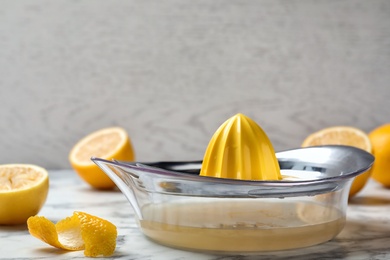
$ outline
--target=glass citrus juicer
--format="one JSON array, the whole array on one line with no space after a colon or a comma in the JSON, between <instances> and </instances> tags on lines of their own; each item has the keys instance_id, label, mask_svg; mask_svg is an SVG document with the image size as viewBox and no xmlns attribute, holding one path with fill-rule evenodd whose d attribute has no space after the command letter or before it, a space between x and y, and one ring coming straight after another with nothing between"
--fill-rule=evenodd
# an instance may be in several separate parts
<instances>
[{"instance_id":1,"label":"glass citrus juicer","mask_svg":"<svg viewBox=\"0 0 390 260\"><path fill-rule=\"evenodd\" d=\"M300 248L318 244L333 239L345 226L349 189L354 177L368 170L374 161L374 157L365 151L349 146L321 146L296 149L275 153L272 145L264 131L251 119L241 114L237 114L223 123L213 136L206 150L203 161L177 162L159 162L149 163L112 161L96 158L91 158L115 183L133 207L138 225L143 233L152 240L167 246L188 250L227 254L238 253L249 253Z\"/></svg>"}]
</instances>

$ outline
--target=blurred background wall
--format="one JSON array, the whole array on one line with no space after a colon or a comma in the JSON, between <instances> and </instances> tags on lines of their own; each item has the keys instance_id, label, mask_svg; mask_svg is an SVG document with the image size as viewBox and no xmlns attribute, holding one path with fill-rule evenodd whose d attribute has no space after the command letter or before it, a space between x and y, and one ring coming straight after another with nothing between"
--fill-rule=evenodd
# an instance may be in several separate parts
<instances>
[{"instance_id":1,"label":"blurred background wall","mask_svg":"<svg viewBox=\"0 0 390 260\"><path fill-rule=\"evenodd\" d=\"M168 0L164 1L138 0L34 0L0 0L0 163L34 163L51 169L70 168L67 157L72 146L82 137L99 128L116 125L124 127L130 134L138 160L190 160L201 159L212 135L221 123L238 112L246 114L262 126L278 151L299 146L305 137L312 132L332 125L350 125L369 131L381 124L390 122L390 1L384 0L285 0Z\"/></svg>"}]
</instances>

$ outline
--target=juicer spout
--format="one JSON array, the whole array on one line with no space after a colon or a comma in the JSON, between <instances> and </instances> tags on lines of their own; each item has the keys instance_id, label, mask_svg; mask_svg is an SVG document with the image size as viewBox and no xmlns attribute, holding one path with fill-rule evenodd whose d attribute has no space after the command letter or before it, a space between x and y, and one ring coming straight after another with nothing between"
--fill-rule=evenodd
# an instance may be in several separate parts
<instances>
[{"instance_id":1,"label":"juicer spout","mask_svg":"<svg viewBox=\"0 0 390 260\"><path fill-rule=\"evenodd\" d=\"M133 208L135 213L139 220L143 220L142 215L135 191L135 186L134 179L138 179L139 175L138 175L136 170L131 171L127 168L131 168L131 165L126 165L126 169L120 165L120 163L113 161L106 160L99 158L92 157L91 160L111 179L125 196Z\"/></svg>"}]
</instances>

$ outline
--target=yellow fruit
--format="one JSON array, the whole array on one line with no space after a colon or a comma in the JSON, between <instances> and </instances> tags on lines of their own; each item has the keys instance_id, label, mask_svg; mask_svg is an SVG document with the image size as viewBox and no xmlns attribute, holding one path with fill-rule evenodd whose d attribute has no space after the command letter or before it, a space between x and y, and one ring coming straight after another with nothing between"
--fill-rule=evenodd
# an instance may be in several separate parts
<instances>
[{"instance_id":1,"label":"yellow fruit","mask_svg":"<svg viewBox=\"0 0 390 260\"><path fill-rule=\"evenodd\" d=\"M38 213L46 201L49 185L49 179L48 172L39 166L26 164L7 164L5 165L0 165L0 225L12 225L25 223L28 218Z\"/></svg>"},{"instance_id":2,"label":"yellow fruit","mask_svg":"<svg viewBox=\"0 0 390 260\"><path fill-rule=\"evenodd\" d=\"M109 160L113 159L125 161L134 161L134 153L130 139L127 133L123 128L117 127L107 128L101 129L88 135L79 141L72 149L69 155L69 160L72 166L82 179L88 183L93 187L99 189L110 189L116 186L105 174L99 167L90 160L92 156Z\"/></svg>"},{"instance_id":3,"label":"yellow fruit","mask_svg":"<svg viewBox=\"0 0 390 260\"><path fill-rule=\"evenodd\" d=\"M55 224L46 218L41 216L36 216L30 217L27 221L29 231L31 235L54 247L67 250L84 250L84 254L89 257L106 256L111 256L115 250L116 246L117 230L115 225L108 221L86 213L76 211L73 215L62 220Z\"/></svg>"},{"instance_id":4,"label":"yellow fruit","mask_svg":"<svg viewBox=\"0 0 390 260\"><path fill-rule=\"evenodd\" d=\"M302 147L314 146L323 145L346 145L356 147L366 151L370 153L372 152L372 146L367 134L361 130L353 127L345 126L336 126L323 129L312 134L307 137L303 142ZM350 189L349 196L351 197L360 191L365 185L371 174L371 170L369 170L362 174L361 174L355 178Z\"/></svg>"},{"instance_id":5,"label":"yellow fruit","mask_svg":"<svg viewBox=\"0 0 390 260\"><path fill-rule=\"evenodd\" d=\"M386 124L381 126L380 126L369 133L369 137L372 144L373 149L373 153L375 157L375 161L372 168L372 178L379 182L385 186L390 188L390 124Z\"/></svg>"}]
</instances>

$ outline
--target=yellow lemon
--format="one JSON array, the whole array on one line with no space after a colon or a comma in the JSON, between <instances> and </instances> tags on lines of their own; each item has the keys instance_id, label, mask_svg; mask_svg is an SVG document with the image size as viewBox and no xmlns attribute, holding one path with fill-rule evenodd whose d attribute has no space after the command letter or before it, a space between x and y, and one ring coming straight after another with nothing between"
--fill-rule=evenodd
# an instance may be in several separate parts
<instances>
[{"instance_id":1,"label":"yellow lemon","mask_svg":"<svg viewBox=\"0 0 390 260\"><path fill-rule=\"evenodd\" d=\"M67 250L84 250L84 255L89 257L106 256L110 256L114 253L116 246L117 230L115 225L108 221L98 217L82 212L75 211L73 215L62 220L55 224L46 218L41 216L36 216L30 217L27 221L29 231L31 235L54 247Z\"/></svg>"},{"instance_id":2,"label":"yellow lemon","mask_svg":"<svg viewBox=\"0 0 390 260\"><path fill-rule=\"evenodd\" d=\"M28 218L38 213L46 201L49 185L49 179L48 172L39 166L27 164L8 164L4 165L0 165L0 225L8 225L21 224L25 223Z\"/></svg>"},{"instance_id":3,"label":"yellow lemon","mask_svg":"<svg viewBox=\"0 0 390 260\"><path fill-rule=\"evenodd\" d=\"M372 178L379 182L385 186L390 188L390 124L387 124L380 126L369 133L369 137L371 141L373 148L373 153L375 157L375 161L373 165L372 172Z\"/></svg>"},{"instance_id":4,"label":"yellow lemon","mask_svg":"<svg viewBox=\"0 0 390 260\"><path fill-rule=\"evenodd\" d=\"M367 134L358 128L346 126L336 126L332 127L329 127L316 132L308 136L303 142L302 147L314 146L323 145L346 145L356 147L366 151L370 153L372 152L372 146L369 138ZM369 170L364 173L356 177L353 182L350 190L349 195L351 197L360 191L365 185L371 174L371 170Z\"/></svg>"},{"instance_id":5,"label":"yellow lemon","mask_svg":"<svg viewBox=\"0 0 390 260\"><path fill-rule=\"evenodd\" d=\"M90 160L92 156L109 160L113 159L125 161L134 161L134 151L129 137L127 133L123 128L117 127L111 127L109 128L104 128L90 134L83 138L74 146L69 155L69 160L72 166L82 179L88 183L93 187L99 189L110 189L116 186L105 174L99 167Z\"/></svg>"}]
</instances>

